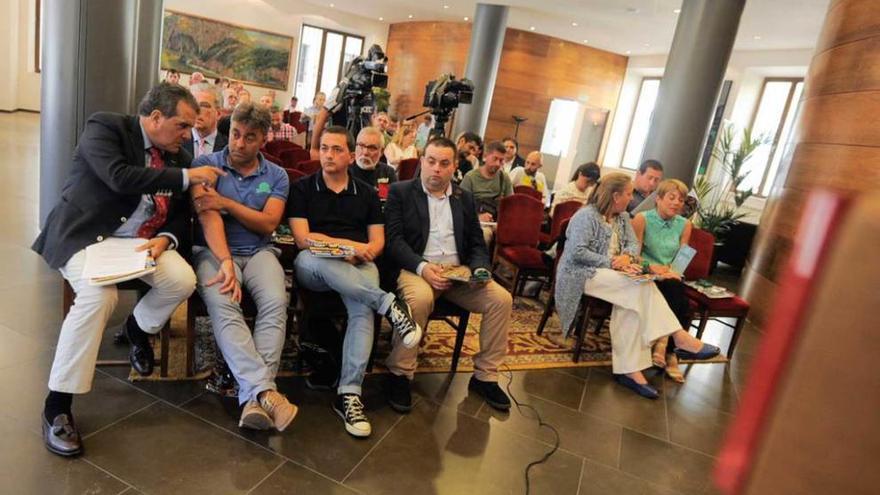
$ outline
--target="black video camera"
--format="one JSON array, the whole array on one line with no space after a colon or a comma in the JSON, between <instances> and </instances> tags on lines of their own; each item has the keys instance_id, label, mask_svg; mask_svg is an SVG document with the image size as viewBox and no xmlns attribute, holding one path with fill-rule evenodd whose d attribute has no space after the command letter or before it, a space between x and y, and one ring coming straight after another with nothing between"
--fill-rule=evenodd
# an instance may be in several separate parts
<instances>
[{"instance_id":1,"label":"black video camera","mask_svg":"<svg viewBox=\"0 0 880 495\"><path fill-rule=\"evenodd\" d=\"M373 92L373 88L386 88L388 83L388 76L386 72L388 60L380 46L374 44L370 48L366 57L357 57L350 62L343 79L338 86L340 97L347 110L347 129L356 136L360 129L369 125L370 116L376 111Z\"/></svg>"},{"instance_id":2,"label":"black video camera","mask_svg":"<svg viewBox=\"0 0 880 495\"><path fill-rule=\"evenodd\" d=\"M428 107L435 118L435 126L430 136L441 136L445 134L445 125L451 114L461 104L469 104L473 102L474 83L465 78L457 81L452 73L442 74L437 80L427 82L423 106Z\"/></svg>"}]
</instances>

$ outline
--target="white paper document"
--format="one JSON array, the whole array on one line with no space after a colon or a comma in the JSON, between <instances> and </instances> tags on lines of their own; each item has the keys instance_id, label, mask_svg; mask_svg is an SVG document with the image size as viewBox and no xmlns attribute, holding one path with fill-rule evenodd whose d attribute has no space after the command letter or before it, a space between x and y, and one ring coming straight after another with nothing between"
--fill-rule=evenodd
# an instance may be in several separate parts
<instances>
[{"instance_id":1,"label":"white paper document","mask_svg":"<svg viewBox=\"0 0 880 495\"><path fill-rule=\"evenodd\" d=\"M113 237L86 247L86 257L82 277L90 279L103 279L111 277L119 277L144 271L149 268L147 251L135 251L137 247L145 244L147 240L139 238L117 238Z\"/></svg>"}]
</instances>

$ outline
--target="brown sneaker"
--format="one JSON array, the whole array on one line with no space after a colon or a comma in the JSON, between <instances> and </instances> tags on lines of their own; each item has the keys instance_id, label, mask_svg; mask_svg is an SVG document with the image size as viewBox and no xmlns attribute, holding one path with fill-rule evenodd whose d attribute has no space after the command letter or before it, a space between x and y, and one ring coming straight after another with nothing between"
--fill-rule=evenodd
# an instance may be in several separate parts
<instances>
[{"instance_id":1,"label":"brown sneaker","mask_svg":"<svg viewBox=\"0 0 880 495\"><path fill-rule=\"evenodd\" d=\"M260 404L265 412L269 415L274 423L274 427L279 431L283 431L294 419L298 411L298 407L289 402L285 396L274 390L268 390L263 393L260 399Z\"/></svg>"},{"instance_id":2,"label":"brown sneaker","mask_svg":"<svg viewBox=\"0 0 880 495\"><path fill-rule=\"evenodd\" d=\"M240 418L239 427L257 430L269 430L273 425L273 420L261 406L257 401L248 401L243 410Z\"/></svg>"}]
</instances>

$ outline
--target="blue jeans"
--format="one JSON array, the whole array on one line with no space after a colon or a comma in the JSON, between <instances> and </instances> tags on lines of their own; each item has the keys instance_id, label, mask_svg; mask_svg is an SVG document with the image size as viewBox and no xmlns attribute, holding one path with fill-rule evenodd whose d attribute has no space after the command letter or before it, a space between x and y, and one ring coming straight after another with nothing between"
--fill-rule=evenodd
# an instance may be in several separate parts
<instances>
[{"instance_id":1,"label":"blue jeans","mask_svg":"<svg viewBox=\"0 0 880 495\"><path fill-rule=\"evenodd\" d=\"M220 282L209 287L203 285L217 274L220 264L208 248L194 246L193 255L198 281L198 290L211 318L215 340L239 386L239 403L243 404L251 400L256 400L259 393L268 390L276 390L275 377L277 373L284 344L287 315L288 298L284 282L284 271L273 250L264 249L251 256L232 256L237 278L253 300L257 308L253 335L246 324L240 304L232 301L229 294L219 294Z\"/></svg>"},{"instance_id":2,"label":"blue jeans","mask_svg":"<svg viewBox=\"0 0 880 495\"><path fill-rule=\"evenodd\" d=\"M396 296L380 289L378 271L374 263L364 263L356 266L342 260L316 257L308 251L301 251L295 261L296 276L298 281L304 288L314 291L333 291L339 294L346 308L348 320L343 344L342 367L338 389L339 394L351 393L361 395L361 387L372 347L374 332L374 324L373 311L385 315Z\"/></svg>"}]
</instances>

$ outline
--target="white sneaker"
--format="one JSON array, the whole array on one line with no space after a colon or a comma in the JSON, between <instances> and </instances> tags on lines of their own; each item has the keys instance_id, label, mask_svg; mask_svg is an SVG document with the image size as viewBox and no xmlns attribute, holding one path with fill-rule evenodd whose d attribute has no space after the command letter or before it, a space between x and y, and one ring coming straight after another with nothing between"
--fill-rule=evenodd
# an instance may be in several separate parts
<instances>
[{"instance_id":1,"label":"white sneaker","mask_svg":"<svg viewBox=\"0 0 880 495\"><path fill-rule=\"evenodd\" d=\"M368 437L371 433L371 426L368 419L364 413L364 407L358 394L339 394L333 404L333 410L344 420L346 431L350 434L356 437Z\"/></svg>"},{"instance_id":2,"label":"white sneaker","mask_svg":"<svg viewBox=\"0 0 880 495\"><path fill-rule=\"evenodd\" d=\"M413 320L409 306L403 299L396 297L390 306L385 316L388 320L394 330L398 335L405 348L411 349L419 345L422 335L422 330L418 324Z\"/></svg>"}]
</instances>

